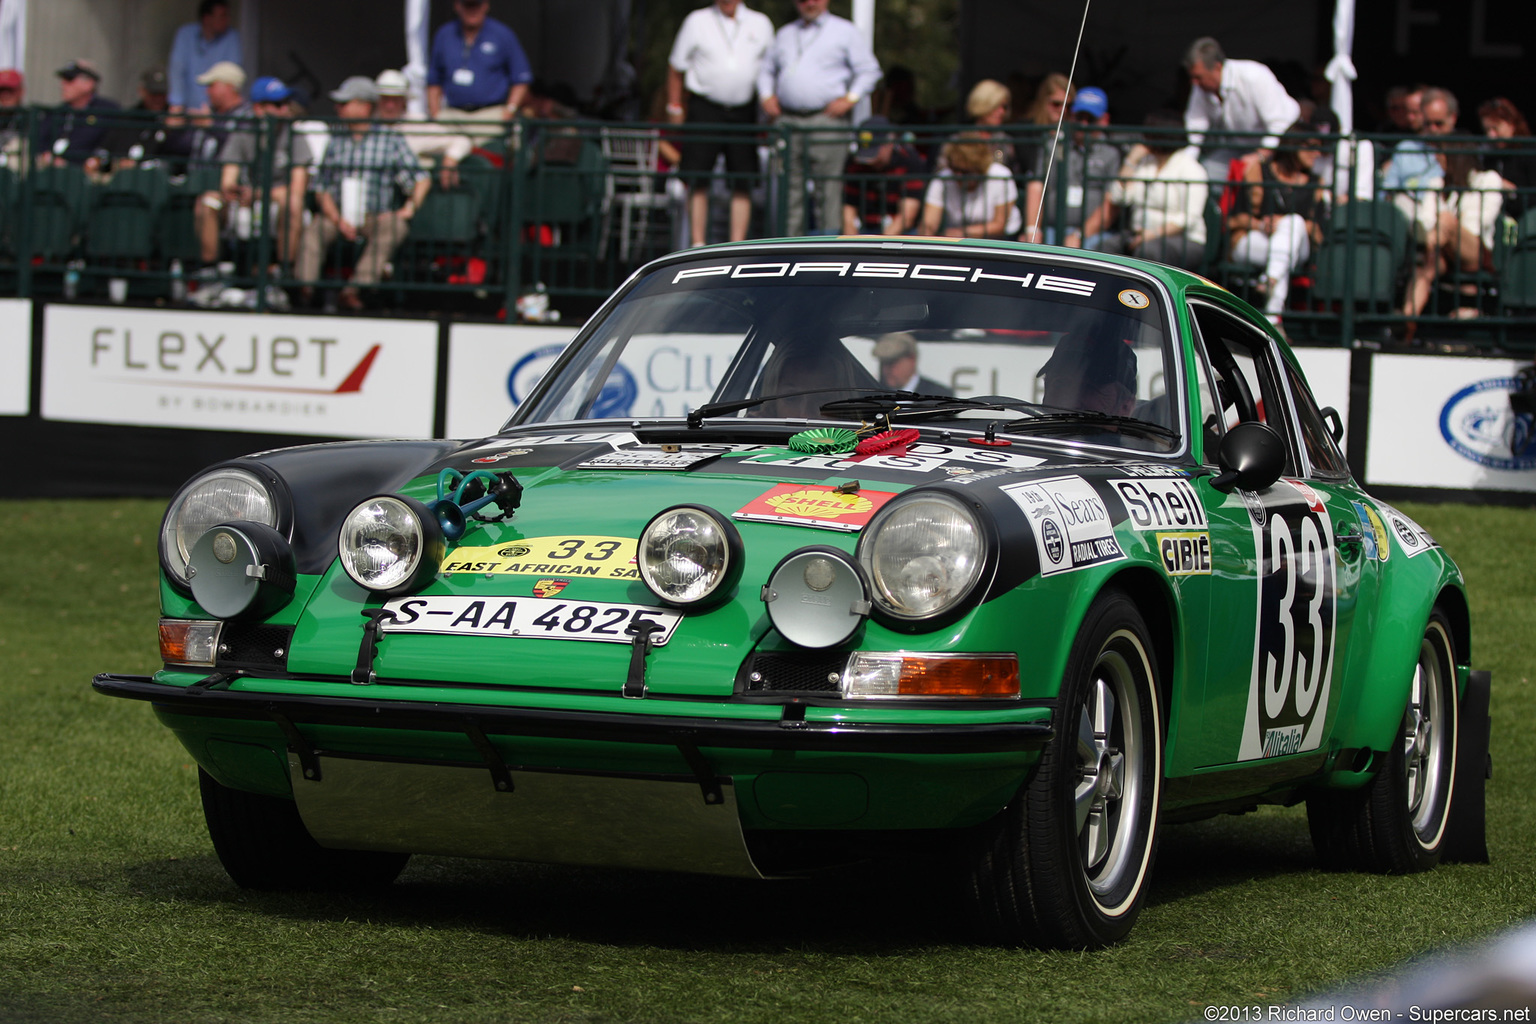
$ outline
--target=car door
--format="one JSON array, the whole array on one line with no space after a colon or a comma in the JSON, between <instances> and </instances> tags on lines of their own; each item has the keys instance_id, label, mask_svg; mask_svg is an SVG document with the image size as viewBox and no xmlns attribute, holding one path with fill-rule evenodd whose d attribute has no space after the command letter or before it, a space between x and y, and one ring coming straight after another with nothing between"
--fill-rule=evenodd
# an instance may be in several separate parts
<instances>
[{"instance_id":1,"label":"car door","mask_svg":"<svg viewBox=\"0 0 1536 1024\"><path fill-rule=\"evenodd\" d=\"M1211 525L1212 602L1205 644L1201 728L1180 759L1193 768L1249 764L1276 781L1308 771L1323 753L1339 698L1346 643L1354 617L1362 564L1359 517L1351 499L1348 471L1309 398L1306 403L1316 420L1306 432L1297 423L1293 394L1300 382L1266 333L1236 312L1195 300L1189 308L1198 329L1210 400L1205 422L1206 462L1214 465L1221 436L1239 422L1258 419L1282 436L1288 451L1286 471L1276 483L1260 491L1218 490L1206 474L1195 481Z\"/></svg>"}]
</instances>

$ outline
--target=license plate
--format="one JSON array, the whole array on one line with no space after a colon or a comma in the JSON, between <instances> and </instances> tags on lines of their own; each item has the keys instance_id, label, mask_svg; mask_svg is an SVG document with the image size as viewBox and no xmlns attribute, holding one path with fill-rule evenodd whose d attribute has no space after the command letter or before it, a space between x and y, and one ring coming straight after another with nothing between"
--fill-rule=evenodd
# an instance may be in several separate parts
<instances>
[{"instance_id":1,"label":"license plate","mask_svg":"<svg viewBox=\"0 0 1536 1024\"><path fill-rule=\"evenodd\" d=\"M662 608L616 603L581 602L532 597L502 597L434 596L398 598L386 602L383 608L394 615L380 624L384 633L514 637L605 642L631 644L634 637L625 630L633 621L643 618L659 623L663 628L651 635L651 646L666 644L682 615Z\"/></svg>"}]
</instances>

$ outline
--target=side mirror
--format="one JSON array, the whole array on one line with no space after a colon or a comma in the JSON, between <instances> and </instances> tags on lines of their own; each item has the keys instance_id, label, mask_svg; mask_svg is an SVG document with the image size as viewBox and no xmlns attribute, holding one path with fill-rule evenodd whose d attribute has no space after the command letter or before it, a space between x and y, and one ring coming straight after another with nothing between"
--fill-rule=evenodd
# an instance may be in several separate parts
<instances>
[{"instance_id":1,"label":"side mirror","mask_svg":"<svg viewBox=\"0 0 1536 1024\"><path fill-rule=\"evenodd\" d=\"M1263 423L1252 421L1241 423L1228 432L1220 444L1219 463L1222 472L1211 480L1212 487L1228 493L1235 488L1258 491L1267 488L1279 479L1285 467L1287 455L1285 443L1274 429Z\"/></svg>"},{"instance_id":2,"label":"side mirror","mask_svg":"<svg viewBox=\"0 0 1536 1024\"><path fill-rule=\"evenodd\" d=\"M1332 437L1336 443L1342 444L1344 435L1344 425L1340 414L1336 408L1329 406L1321 409L1320 413L1327 426Z\"/></svg>"}]
</instances>

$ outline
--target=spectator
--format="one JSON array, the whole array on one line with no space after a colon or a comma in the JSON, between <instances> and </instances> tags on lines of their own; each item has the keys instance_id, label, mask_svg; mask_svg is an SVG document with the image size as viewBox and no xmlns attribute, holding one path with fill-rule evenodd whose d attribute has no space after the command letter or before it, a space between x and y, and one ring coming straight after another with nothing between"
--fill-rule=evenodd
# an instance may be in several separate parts
<instances>
[{"instance_id":1,"label":"spectator","mask_svg":"<svg viewBox=\"0 0 1536 1024\"><path fill-rule=\"evenodd\" d=\"M684 19L669 56L667 78L667 115L670 123L749 125L755 124L757 79L764 58L774 38L774 27L766 15L749 9L737 0L716 0L711 6L694 10ZM759 168L755 141L749 135L725 134L712 137L687 136L683 137L681 172L690 189L691 244L700 246L706 242L710 180L717 159L723 156L731 192L729 223L730 241L745 240L751 218L751 184Z\"/></svg>"},{"instance_id":2,"label":"spectator","mask_svg":"<svg viewBox=\"0 0 1536 1024\"><path fill-rule=\"evenodd\" d=\"M1059 237L1075 247L1097 249L1099 238L1083 239L1081 230L1086 213L1100 207L1110 181L1115 178L1125 155L1119 147L1106 140L1104 130L1110 123L1107 93L1092 86L1078 90L1069 114L1074 127L1061 134L1070 140L1070 147L1051 160L1051 149L1040 150L1025 190L1023 241L1042 241L1055 245ZM1057 147L1064 145L1058 136ZM1061 200L1065 199L1064 215Z\"/></svg>"},{"instance_id":3,"label":"spectator","mask_svg":"<svg viewBox=\"0 0 1536 1024\"><path fill-rule=\"evenodd\" d=\"M1017 187L1010 171L995 160L991 140L982 132L966 131L944 146L944 166L929 184L924 201L920 231L923 235L939 235L941 230L944 236L998 238L1017 236L1021 226Z\"/></svg>"},{"instance_id":4,"label":"spectator","mask_svg":"<svg viewBox=\"0 0 1536 1024\"><path fill-rule=\"evenodd\" d=\"M847 151L847 139L839 130L849 127L854 106L873 89L880 79L880 67L866 38L851 22L827 12L828 0L796 0L799 18L779 29L762 65L757 83L761 106L768 119L796 128L790 139L786 229L791 236L806 231L806 174L810 173L816 197L816 227L823 233L834 231L840 222L840 174Z\"/></svg>"},{"instance_id":5,"label":"spectator","mask_svg":"<svg viewBox=\"0 0 1536 1024\"><path fill-rule=\"evenodd\" d=\"M974 85L967 97L966 110L973 124L986 133L992 140L994 148L994 160L1009 168L1013 173L1018 171L1016 150L1007 135L999 130L1011 114L1011 93L1005 85L994 80L985 79Z\"/></svg>"},{"instance_id":6,"label":"spectator","mask_svg":"<svg viewBox=\"0 0 1536 1024\"><path fill-rule=\"evenodd\" d=\"M168 101L172 111L206 112L210 108L204 83L199 77L220 62L243 65L242 45L238 31L233 28L229 0L200 0L197 21L182 25L175 34L168 65Z\"/></svg>"},{"instance_id":7,"label":"spectator","mask_svg":"<svg viewBox=\"0 0 1536 1024\"><path fill-rule=\"evenodd\" d=\"M1272 156L1245 169L1244 187L1238 190L1235 206L1228 219L1232 260L1263 268L1264 311L1271 322L1279 324L1288 294L1290 276L1309 258L1312 246L1322 242L1321 218L1327 195L1315 171L1324 143L1324 135L1312 124L1300 121L1291 127Z\"/></svg>"},{"instance_id":8,"label":"spectator","mask_svg":"<svg viewBox=\"0 0 1536 1024\"><path fill-rule=\"evenodd\" d=\"M918 370L918 345L911 333L897 332L883 335L876 342L872 350L873 356L878 360L881 381L885 386L922 395L953 397L956 392L937 381L921 375Z\"/></svg>"},{"instance_id":9,"label":"spectator","mask_svg":"<svg viewBox=\"0 0 1536 1024\"><path fill-rule=\"evenodd\" d=\"M128 111L139 116L118 126L110 131L104 144L118 168L175 160L179 166L188 155L190 142L188 134L179 124L179 119L168 119L168 76L162 68L151 68L142 73L138 87L139 102Z\"/></svg>"},{"instance_id":10,"label":"spectator","mask_svg":"<svg viewBox=\"0 0 1536 1024\"><path fill-rule=\"evenodd\" d=\"M1075 93L1067 75L1059 72L1051 72L1042 79L1035 90L1033 98L1023 114L1023 122L1038 129L1028 144L1019 147L1021 151L1018 156L1022 168L1031 168L1041 161L1041 153L1049 147L1043 140L1048 138L1048 132L1055 130L1064 118L1065 109L1075 98Z\"/></svg>"},{"instance_id":11,"label":"spectator","mask_svg":"<svg viewBox=\"0 0 1536 1024\"><path fill-rule=\"evenodd\" d=\"M427 81L427 102L429 119L467 119L502 126L517 115L534 75L517 36L506 24L488 16L489 0L455 0L456 20L443 24L434 35L430 53ZM502 129L469 132L475 135L498 135Z\"/></svg>"},{"instance_id":12,"label":"spectator","mask_svg":"<svg viewBox=\"0 0 1536 1024\"><path fill-rule=\"evenodd\" d=\"M858 147L849 157L843 168L843 206L842 229L845 234L899 235L909 233L916 224L921 210L925 184L925 163L911 146L899 141L888 119L876 115L861 123L856 137Z\"/></svg>"},{"instance_id":13,"label":"spectator","mask_svg":"<svg viewBox=\"0 0 1536 1024\"><path fill-rule=\"evenodd\" d=\"M24 76L15 69L0 70L0 166L8 166L21 163L26 144L24 115L21 110L25 99Z\"/></svg>"},{"instance_id":14,"label":"spectator","mask_svg":"<svg viewBox=\"0 0 1536 1024\"><path fill-rule=\"evenodd\" d=\"M1082 235L1093 238L1125 208L1130 207L1130 238L1105 237L1099 247L1102 252L1122 252L1191 269L1198 268L1203 261L1206 236L1204 216L1209 184L1195 151L1182 131L1182 119L1173 111L1159 111L1148 115L1145 123L1152 131L1145 136L1144 151L1130 157L1119 178L1112 182L1103 203L1086 217Z\"/></svg>"},{"instance_id":15,"label":"spectator","mask_svg":"<svg viewBox=\"0 0 1536 1024\"><path fill-rule=\"evenodd\" d=\"M108 126L101 118L102 113L121 109L118 104L97 94L101 74L91 61L76 58L58 70L62 105L44 114L38 132L40 159L62 166L68 164L95 170L99 165Z\"/></svg>"},{"instance_id":16,"label":"spectator","mask_svg":"<svg viewBox=\"0 0 1536 1024\"><path fill-rule=\"evenodd\" d=\"M438 169L440 182L444 188L456 187L459 181L457 169L458 163L474 149L474 142L469 136L448 131L443 127L427 121L423 115L409 113L409 80L400 70L386 69L375 78L375 86L378 96L377 119L388 122L404 136L408 145L419 160L429 161Z\"/></svg>"},{"instance_id":17,"label":"spectator","mask_svg":"<svg viewBox=\"0 0 1536 1024\"><path fill-rule=\"evenodd\" d=\"M191 167L216 165L224 143L240 120L250 118L253 114L250 104L244 99L243 92L247 76L239 65L228 62L219 62L197 77L197 82L205 87L210 113L193 119L188 147Z\"/></svg>"},{"instance_id":18,"label":"spectator","mask_svg":"<svg viewBox=\"0 0 1536 1024\"><path fill-rule=\"evenodd\" d=\"M341 289L336 300L343 308L356 311L364 306L358 288L376 284L430 188L431 180L401 135L390 127L371 123L378 97L373 80L353 75L329 95L347 129L331 134L316 180L315 197L320 215L312 220L304 232L296 276L305 283L318 280L325 251L339 237L351 243L361 233L367 241L348 286ZM399 206L394 205L397 188L409 187L409 194ZM313 297L312 285L305 285L305 298Z\"/></svg>"},{"instance_id":19,"label":"spectator","mask_svg":"<svg viewBox=\"0 0 1536 1024\"><path fill-rule=\"evenodd\" d=\"M1454 130L1456 118L1456 98L1444 89L1425 87L1414 92L1420 97L1417 118L1420 125L1418 138L1401 140L1395 147L1381 177L1381 193L1396 204L1412 225L1416 241L1426 244L1428 234L1436 230L1439 217L1438 193L1444 184L1444 168L1439 154L1429 141L1430 137L1447 135Z\"/></svg>"},{"instance_id":20,"label":"spectator","mask_svg":"<svg viewBox=\"0 0 1536 1024\"><path fill-rule=\"evenodd\" d=\"M1299 103L1287 93L1270 68L1257 61L1226 58L1217 40L1205 36L1190 45L1183 63L1193 84L1183 120L1193 144L1203 145L1201 161L1212 181L1226 181L1232 159L1241 159L1246 167L1270 155L1280 133L1299 118ZM1242 135L1223 134L1208 140L1202 134L1208 130ZM1243 151L1256 140L1257 148Z\"/></svg>"},{"instance_id":21,"label":"spectator","mask_svg":"<svg viewBox=\"0 0 1536 1024\"><path fill-rule=\"evenodd\" d=\"M1378 133L1404 135L1417 133L1417 127L1410 119L1410 96L1413 96L1413 107L1417 111L1418 103L1417 94L1408 85L1397 85L1388 89L1384 97L1385 119L1377 127Z\"/></svg>"},{"instance_id":22,"label":"spectator","mask_svg":"<svg viewBox=\"0 0 1536 1024\"><path fill-rule=\"evenodd\" d=\"M1498 97L1485 101L1477 111L1483 131L1494 143L1488 158L1488 166L1500 175L1506 193L1503 202L1503 215L1516 220L1536 203L1536 139L1532 139L1527 120L1509 99Z\"/></svg>"},{"instance_id":23,"label":"spectator","mask_svg":"<svg viewBox=\"0 0 1536 1024\"><path fill-rule=\"evenodd\" d=\"M276 77L262 77L253 82L250 99L254 117L282 119L265 137L271 152L270 190L257 181L260 150L257 132L252 128L232 131L217 157L222 165L219 191L203 193L195 209L195 222L204 266L217 263L221 230L233 225L236 209L275 211L275 258L278 263L286 263L297 255L311 155L305 137L292 134L288 104L290 89Z\"/></svg>"}]
</instances>

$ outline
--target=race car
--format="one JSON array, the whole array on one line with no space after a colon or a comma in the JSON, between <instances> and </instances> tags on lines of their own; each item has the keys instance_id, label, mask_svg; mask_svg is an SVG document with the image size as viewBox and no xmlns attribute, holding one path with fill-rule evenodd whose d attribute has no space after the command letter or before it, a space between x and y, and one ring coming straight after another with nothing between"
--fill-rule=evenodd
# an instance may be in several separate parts
<instances>
[{"instance_id":1,"label":"race car","mask_svg":"<svg viewBox=\"0 0 1536 1024\"><path fill-rule=\"evenodd\" d=\"M1081 251L990 242L816 238L698 248L657 260L626 281L556 357L498 434L471 439L346 442L264 452L208 467L173 496L160 530L162 669L150 677L97 675L100 693L148 701L196 760L212 846L235 883L255 889L389 884L414 853L765 877L803 875L873 858L908 858L920 874L952 870L982 936L1045 947L1098 948L1126 937L1144 904L1164 824L1303 800L1318 855L1327 866L1404 873L1482 855L1488 675L1470 671L1469 609L1459 568L1426 531L1351 479L1338 412L1318 407L1288 345L1257 311L1206 279L1166 266Z\"/></svg>"}]
</instances>

